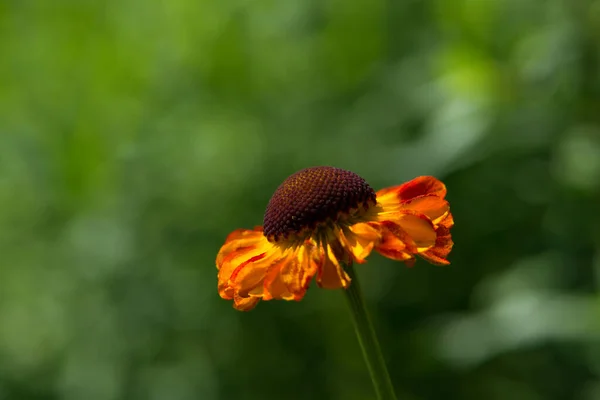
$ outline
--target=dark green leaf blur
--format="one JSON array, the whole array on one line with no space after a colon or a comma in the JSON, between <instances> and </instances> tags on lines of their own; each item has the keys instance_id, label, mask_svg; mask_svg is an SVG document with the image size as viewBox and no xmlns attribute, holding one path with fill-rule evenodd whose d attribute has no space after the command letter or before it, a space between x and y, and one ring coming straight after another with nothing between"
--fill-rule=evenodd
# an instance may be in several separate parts
<instances>
[{"instance_id":1,"label":"dark green leaf blur","mask_svg":"<svg viewBox=\"0 0 600 400\"><path fill-rule=\"evenodd\" d=\"M265 301L250 313L239 313L217 295L215 256L229 231L261 225L264 208L276 187L290 174L308 166L329 165L356 171L376 189L396 185L420 175L433 175L445 181L455 221L451 267L437 267L420 260L413 269L375 254L357 268L400 400L435 399L493 400L600 399L600 0L164 0L0 0L0 400L85 400L374 399L374 394L341 292L311 288L302 302Z\"/></svg>"}]
</instances>

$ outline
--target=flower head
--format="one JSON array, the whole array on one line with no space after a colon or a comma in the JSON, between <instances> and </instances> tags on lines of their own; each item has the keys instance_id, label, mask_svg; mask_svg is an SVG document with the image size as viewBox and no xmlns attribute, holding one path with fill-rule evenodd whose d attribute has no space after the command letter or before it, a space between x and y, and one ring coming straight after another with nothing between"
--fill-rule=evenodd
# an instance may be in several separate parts
<instances>
[{"instance_id":1,"label":"flower head","mask_svg":"<svg viewBox=\"0 0 600 400\"><path fill-rule=\"evenodd\" d=\"M364 179L352 172L332 167L314 167L299 171L287 178L276 190L267 206L262 227L256 227L252 230L238 229L229 235L217 256L219 294L223 299L233 300L235 309L249 311L261 300L281 299L290 300L302 300L312 278L323 288L348 288L351 280L344 270L344 264L365 262L368 255L374 250L386 257L413 265L417 254L431 263L442 265L449 264L447 257L453 246L450 232L453 222L448 203L445 199L446 189L443 183L432 177L418 177L402 185L383 189L375 193Z\"/></svg>"}]
</instances>

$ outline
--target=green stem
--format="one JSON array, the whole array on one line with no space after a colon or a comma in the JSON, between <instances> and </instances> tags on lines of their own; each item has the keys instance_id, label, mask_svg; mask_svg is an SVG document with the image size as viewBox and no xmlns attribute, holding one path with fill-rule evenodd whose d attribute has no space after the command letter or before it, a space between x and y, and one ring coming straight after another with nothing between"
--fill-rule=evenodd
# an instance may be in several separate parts
<instances>
[{"instance_id":1,"label":"green stem","mask_svg":"<svg viewBox=\"0 0 600 400\"><path fill-rule=\"evenodd\" d=\"M345 269L352 281L348 289L345 290L345 295L352 314L355 330L377 395L377 399L382 400L396 400L395 394L387 368L369 315L366 306L358 280L357 276L352 265L348 265Z\"/></svg>"}]
</instances>

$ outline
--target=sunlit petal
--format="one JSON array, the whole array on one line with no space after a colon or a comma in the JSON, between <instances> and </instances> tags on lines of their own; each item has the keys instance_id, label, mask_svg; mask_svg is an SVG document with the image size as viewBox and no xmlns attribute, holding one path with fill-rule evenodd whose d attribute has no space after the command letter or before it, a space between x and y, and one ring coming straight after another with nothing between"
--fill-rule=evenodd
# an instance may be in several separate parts
<instances>
[{"instance_id":1,"label":"sunlit petal","mask_svg":"<svg viewBox=\"0 0 600 400\"><path fill-rule=\"evenodd\" d=\"M380 243L376 246L376 250L385 257L395 260L402 261L406 261L414 259L414 254L417 253L417 248L412 238L398 225L392 222L387 221L380 224L379 225L382 236Z\"/></svg>"},{"instance_id":2,"label":"sunlit petal","mask_svg":"<svg viewBox=\"0 0 600 400\"><path fill-rule=\"evenodd\" d=\"M376 244L381 240L381 234L377 227L367 223L358 223L340 231L340 239L343 245L351 254L353 256L353 260L359 263L364 263Z\"/></svg>"},{"instance_id":3,"label":"sunlit petal","mask_svg":"<svg viewBox=\"0 0 600 400\"><path fill-rule=\"evenodd\" d=\"M344 270L334 253L330 245L327 245L326 250L326 256L317 275L317 284L321 287L327 289L347 288L351 282L350 278Z\"/></svg>"},{"instance_id":4,"label":"sunlit petal","mask_svg":"<svg viewBox=\"0 0 600 400\"><path fill-rule=\"evenodd\" d=\"M417 213L425 215L431 220L434 225L440 222L444 218L445 218L449 210L449 205L447 201L435 195L425 195L421 196L418 196L409 200L404 201L400 203L400 210L411 210Z\"/></svg>"},{"instance_id":5,"label":"sunlit petal","mask_svg":"<svg viewBox=\"0 0 600 400\"><path fill-rule=\"evenodd\" d=\"M266 300L274 299L299 300L303 297L307 289L309 282L316 273L318 268L318 260L315 256L316 251L313 245L307 244L294 251L288 251L288 256L278 261L270 267L264 280L264 285L263 299Z\"/></svg>"},{"instance_id":6,"label":"sunlit petal","mask_svg":"<svg viewBox=\"0 0 600 400\"><path fill-rule=\"evenodd\" d=\"M414 241L418 251L423 251L434 245L436 240L436 233L433 225L427 217L421 214L403 214L396 222L409 237Z\"/></svg>"},{"instance_id":7,"label":"sunlit petal","mask_svg":"<svg viewBox=\"0 0 600 400\"><path fill-rule=\"evenodd\" d=\"M259 259L265 256L268 251L272 250L273 246L263 237L261 230L238 230L229 235L226 242L218 253L216 261L216 265L219 270L218 275L218 285L219 295L225 299L233 299L234 293L234 289L229 285L230 277L239 266L245 264L254 259Z\"/></svg>"}]
</instances>

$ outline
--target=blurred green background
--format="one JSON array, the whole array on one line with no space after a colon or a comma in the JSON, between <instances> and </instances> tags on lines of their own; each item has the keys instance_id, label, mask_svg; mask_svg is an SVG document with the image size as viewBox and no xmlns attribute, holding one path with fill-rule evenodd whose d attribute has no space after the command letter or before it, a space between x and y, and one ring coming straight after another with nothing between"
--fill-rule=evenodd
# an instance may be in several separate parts
<instances>
[{"instance_id":1,"label":"blurred green background","mask_svg":"<svg viewBox=\"0 0 600 400\"><path fill-rule=\"evenodd\" d=\"M421 260L412 270L376 255L358 269L400 399L600 399L600 14L600 0L251 0L88 1L80 0L0 0L0 400L372 399L374 394L341 292L311 289L302 302L263 302L251 313L239 313L217 295L215 257L228 232L261 224L264 208L275 188L290 174L307 166L330 165L353 170L377 188L396 185L419 175L433 174L446 182L456 223L451 267L434 267Z\"/></svg>"}]
</instances>

